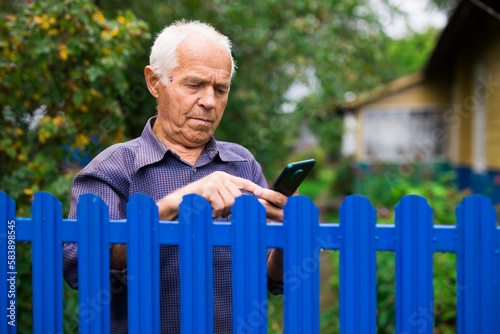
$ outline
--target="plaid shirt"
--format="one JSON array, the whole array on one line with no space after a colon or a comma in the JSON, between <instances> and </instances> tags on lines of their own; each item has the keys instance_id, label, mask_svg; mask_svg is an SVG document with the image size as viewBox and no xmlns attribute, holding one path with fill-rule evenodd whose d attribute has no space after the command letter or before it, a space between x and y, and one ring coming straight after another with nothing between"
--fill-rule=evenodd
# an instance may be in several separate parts
<instances>
[{"instance_id":1,"label":"plaid shirt","mask_svg":"<svg viewBox=\"0 0 500 334\"><path fill-rule=\"evenodd\" d=\"M250 180L263 187L268 188L260 166L248 150L237 144L217 141L212 137L206 145L194 166L184 161L157 138L151 130L156 118L152 118L147 123L140 137L125 143L116 144L103 151L84 168L74 179L72 189L72 199L69 218L75 219L78 199L81 194L92 193L101 197L109 205L110 220L126 219L126 206L130 195L139 193L149 195L155 202L179 188L198 180L216 171L221 171ZM180 287L178 246L160 246L160 295L161 329L162 333L180 333ZM214 260L214 333L232 333L231 250L226 247L216 247L213 252ZM126 268L122 271L112 271L111 284L112 299L111 304L111 333L127 333L127 305ZM69 285L74 288L78 288L77 271L77 244L68 244L64 245L64 276ZM228 222L229 218L220 220Z\"/></svg>"}]
</instances>

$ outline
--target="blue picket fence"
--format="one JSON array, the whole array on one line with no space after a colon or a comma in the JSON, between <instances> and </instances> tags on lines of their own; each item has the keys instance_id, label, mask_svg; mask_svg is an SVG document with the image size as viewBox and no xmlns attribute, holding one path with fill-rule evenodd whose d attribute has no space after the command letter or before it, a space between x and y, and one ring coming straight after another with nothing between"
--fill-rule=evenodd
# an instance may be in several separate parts
<instances>
[{"instance_id":1,"label":"blue picket fence","mask_svg":"<svg viewBox=\"0 0 500 334\"><path fill-rule=\"evenodd\" d=\"M62 219L62 207L55 197L47 193L36 193L33 203L32 218L15 218L15 202L4 193L0 192L0 307L0 333L15 333L15 327L8 325L11 281L15 268L9 267L8 252L14 223L16 241L32 242L33 284L33 333L63 333L63 310L62 242L78 242L79 306L109 290L109 243L126 243L128 256L128 295L129 332L134 333L160 333L159 290L159 244L172 244L180 246L181 302L181 327L183 333L212 333L212 246L232 246L233 266L233 328L235 333L267 333L266 248L284 248L284 305L286 333L319 333L319 270L321 249L340 250L340 333L377 333L376 282L376 251L395 251L396 285L396 333L433 333L433 319L427 315L433 313L433 252L456 252L457 274L457 333L500 333L499 281L500 277L500 231L496 224L496 212L488 198L480 196L467 197L457 208L457 226L433 226L433 212L424 197L404 196L396 208L395 225L376 225L376 211L366 197L348 196L340 208L340 224L319 224L317 207L307 197L299 196L290 198L285 210L284 223L266 223L265 211L254 196L239 197L232 209L232 223L212 223L210 206L201 196L187 195L180 207L179 222L159 222L156 204L149 197L134 194L129 200L127 221L109 221L107 205L98 197L89 194L81 196L78 206L78 220ZM109 303L89 321L88 314L80 311L80 333L109 333Z\"/></svg>"}]
</instances>

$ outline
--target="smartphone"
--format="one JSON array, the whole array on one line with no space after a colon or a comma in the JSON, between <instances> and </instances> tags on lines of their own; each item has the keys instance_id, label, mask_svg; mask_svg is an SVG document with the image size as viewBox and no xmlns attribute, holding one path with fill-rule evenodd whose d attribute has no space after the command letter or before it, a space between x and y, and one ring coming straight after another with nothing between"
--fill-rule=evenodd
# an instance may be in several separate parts
<instances>
[{"instance_id":1,"label":"smartphone","mask_svg":"<svg viewBox=\"0 0 500 334\"><path fill-rule=\"evenodd\" d=\"M294 162L287 165L271 187L271 191L272 190L282 193L286 196L290 196L294 193L310 171L314 166L316 162L314 159L304 160L305 161Z\"/></svg>"}]
</instances>

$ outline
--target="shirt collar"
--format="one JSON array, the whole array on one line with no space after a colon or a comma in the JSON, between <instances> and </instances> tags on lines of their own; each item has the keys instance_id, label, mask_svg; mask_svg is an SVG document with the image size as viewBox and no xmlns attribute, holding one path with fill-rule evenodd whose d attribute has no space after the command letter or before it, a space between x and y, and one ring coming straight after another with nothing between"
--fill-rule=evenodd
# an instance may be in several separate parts
<instances>
[{"instance_id":1,"label":"shirt collar","mask_svg":"<svg viewBox=\"0 0 500 334\"><path fill-rule=\"evenodd\" d=\"M247 161L247 159L229 149L226 143L216 141L212 136L211 140L213 139L214 144L215 144L218 151L219 159L220 157L221 161L228 162L243 162Z\"/></svg>"},{"instance_id":2,"label":"shirt collar","mask_svg":"<svg viewBox=\"0 0 500 334\"><path fill-rule=\"evenodd\" d=\"M179 158L178 155L165 145L153 132L152 127L156 119L156 115L148 120L139 140L139 146L136 157L135 164L136 171L145 166L161 161L169 151L174 157ZM248 160L229 149L225 143L216 141L213 135L206 144L204 149L195 165L197 166L201 166L213 161L218 156L222 162L243 162Z\"/></svg>"}]
</instances>

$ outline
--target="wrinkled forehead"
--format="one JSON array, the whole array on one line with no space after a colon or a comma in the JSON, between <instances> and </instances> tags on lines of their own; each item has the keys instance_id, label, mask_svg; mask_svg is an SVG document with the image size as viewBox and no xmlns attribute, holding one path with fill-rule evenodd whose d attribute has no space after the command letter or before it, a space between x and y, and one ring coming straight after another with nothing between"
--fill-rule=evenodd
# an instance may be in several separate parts
<instances>
[{"instance_id":1,"label":"wrinkled forehead","mask_svg":"<svg viewBox=\"0 0 500 334\"><path fill-rule=\"evenodd\" d=\"M178 55L179 67L187 67L199 65L208 67L217 70L228 71L230 74L232 69L231 57L227 49L213 41L202 36L195 35L185 39L178 47Z\"/></svg>"}]
</instances>

